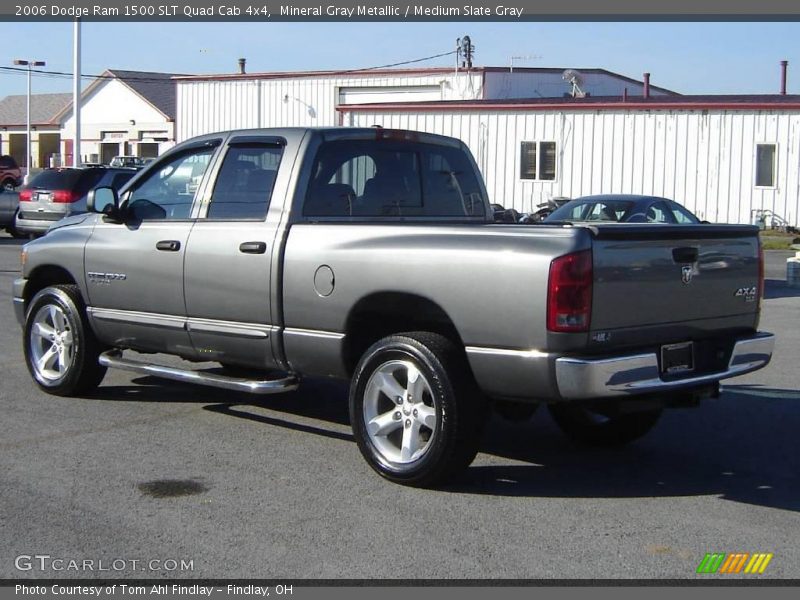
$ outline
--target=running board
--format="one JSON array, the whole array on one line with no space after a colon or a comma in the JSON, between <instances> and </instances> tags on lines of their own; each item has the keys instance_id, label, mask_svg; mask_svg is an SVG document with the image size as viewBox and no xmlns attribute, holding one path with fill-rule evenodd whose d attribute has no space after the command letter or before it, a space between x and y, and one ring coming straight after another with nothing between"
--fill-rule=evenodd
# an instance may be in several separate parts
<instances>
[{"instance_id":1,"label":"running board","mask_svg":"<svg viewBox=\"0 0 800 600\"><path fill-rule=\"evenodd\" d=\"M98 361L101 366L139 373L181 382L197 384L230 390L262 395L290 392L298 388L299 382L295 376L289 376L278 379L250 379L231 377L211 373L152 364L132 360L122 357L122 352L118 350L109 350L100 355Z\"/></svg>"}]
</instances>

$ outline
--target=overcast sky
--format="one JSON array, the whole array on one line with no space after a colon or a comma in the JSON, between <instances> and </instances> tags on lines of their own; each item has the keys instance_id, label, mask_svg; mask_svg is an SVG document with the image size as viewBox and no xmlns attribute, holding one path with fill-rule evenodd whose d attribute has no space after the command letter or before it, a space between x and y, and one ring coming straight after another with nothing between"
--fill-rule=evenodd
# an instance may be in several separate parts
<instances>
[{"instance_id":1,"label":"overcast sky","mask_svg":"<svg viewBox=\"0 0 800 600\"><path fill-rule=\"evenodd\" d=\"M789 93L800 93L800 23L232 23L182 23L83 23L83 73L98 74L107 68L186 73L190 74L236 72L238 57L247 57L248 72L265 71L363 68L414 59L453 50L456 38L468 33L476 48L475 64L482 66L508 66L512 56L535 56L528 60L515 60L515 66L574 68L603 68L639 79L644 71L652 72L652 83L683 93L778 93L780 60L789 59ZM72 72L72 23L16 23L0 22L0 66L10 66L15 58L47 60L46 70ZM34 79L34 92L67 92L71 90L70 78L37 75ZM26 75L0 71L0 96L26 93ZM419 66L452 66L452 56L424 63Z\"/></svg>"}]
</instances>

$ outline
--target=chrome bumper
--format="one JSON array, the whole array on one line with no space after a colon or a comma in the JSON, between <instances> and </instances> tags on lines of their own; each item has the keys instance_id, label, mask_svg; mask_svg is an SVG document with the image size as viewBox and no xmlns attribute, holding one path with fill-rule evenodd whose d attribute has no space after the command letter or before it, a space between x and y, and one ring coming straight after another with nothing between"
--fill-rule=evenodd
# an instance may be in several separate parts
<instances>
[{"instance_id":1,"label":"chrome bumper","mask_svg":"<svg viewBox=\"0 0 800 600\"><path fill-rule=\"evenodd\" d=\"M563 357L555 360L557 387L562 398L570 400L609 397L662 392L701 385L737 376L760 369L769 363L774 349L774 334L760 333L753 337L736 341L727 370L682 378L665 380L661 378L656 353L651 353L601 359L590 359Z\"/></svg>"}]
</instances>

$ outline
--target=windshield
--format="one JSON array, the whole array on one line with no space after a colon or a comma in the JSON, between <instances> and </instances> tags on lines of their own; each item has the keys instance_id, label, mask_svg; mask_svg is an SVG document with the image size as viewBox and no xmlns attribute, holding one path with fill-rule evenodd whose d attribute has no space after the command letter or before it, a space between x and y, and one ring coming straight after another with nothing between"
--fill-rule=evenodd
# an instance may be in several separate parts
<instances>
[{"instance_id":1,"label":"windshield","mask_svg":"<svg viewBox=\"0 0 800 600\"><path fill-rule=\"evenodd\" d=\"M606 200L602 201L572 201L559 208L546 218L545 221L594 221L619 222L622 218L632 207L634 203L632 201L618 200Z\"/></svg>"}]
</instances>

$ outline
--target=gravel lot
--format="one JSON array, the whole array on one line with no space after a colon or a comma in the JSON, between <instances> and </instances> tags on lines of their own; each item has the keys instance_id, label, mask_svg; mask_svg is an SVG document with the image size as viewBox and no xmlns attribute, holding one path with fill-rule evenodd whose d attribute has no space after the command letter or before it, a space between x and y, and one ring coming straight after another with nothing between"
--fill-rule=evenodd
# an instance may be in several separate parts
<instances>
[{"instance_id":1,"label":"gravel lot","mask_svg":"<svg viewBox=\"0 0 800 600\"><path fill-rule=\"evenodd\" d=\"M797 362L800 351L800 291L785 287L785 253L769 253L762 328L779 333L776 355L768 369L726 383L722 397L699 408L668 411L651 435L621 451L590 451L574 447L558 432L544 409L528 424L509 424L495 418L489 423L478 459L460 482L440 491L411 490L383 482L363 462L349 432L345 384L321 380L308 381L299 392L254 403L254 397L111 372L95 395L84 398L54 398L37 391L25 368L10 296L11 280L17 276L19 243L0 234L0 417L4 434L0 442L0 578L123 576L131 577L386 578L697 578L694 571L706 552L774 552L766 577L800 578L800 380ZM16 570L15 556L41 553L68 560L127 561L124 569L112 572ZM193 570L167 570L169 560L193 560ZM149 560L161 560L161 570L141 570ZM165 480L184 482L165 486L151 483Z\"/></svg>"}]
</instances>

